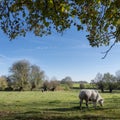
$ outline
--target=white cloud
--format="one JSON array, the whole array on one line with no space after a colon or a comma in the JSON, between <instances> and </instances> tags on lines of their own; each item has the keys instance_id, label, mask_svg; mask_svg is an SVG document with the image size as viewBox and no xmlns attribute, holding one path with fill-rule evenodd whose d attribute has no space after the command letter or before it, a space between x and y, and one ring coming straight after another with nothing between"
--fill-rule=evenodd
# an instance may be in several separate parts
<instances>
[{"instance_id":1,"label":"white cloud","mask_svg":"<svg viewBox=\"0 0 120 120\"><path fill-rule=\"evenodd\" d=\"M36 47L37 50L47 50L52 49L56 49L58 47L52 46L43 46L39 47Z\"/></svg>"},{"instance_id":2,"label":"white cloud","mask_svg":"<svg viewBox=\"0 0 120 120\"><path fill-rule=\"evenodd\" d=\"M81 44L79 45L74 46L71 48L76 49L90 49L92 47L86 44Z\"/></svg>"}]
</instances>

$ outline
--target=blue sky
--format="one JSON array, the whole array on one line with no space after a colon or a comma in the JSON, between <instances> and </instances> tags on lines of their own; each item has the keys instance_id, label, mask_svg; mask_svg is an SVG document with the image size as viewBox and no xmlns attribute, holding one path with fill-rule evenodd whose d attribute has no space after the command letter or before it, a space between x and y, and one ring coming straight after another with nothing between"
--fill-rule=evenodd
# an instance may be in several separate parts
<instances>
[{"instance_id":1,"label":"blue sky","mask_svg":"<svg viewBox=\"0 0 120 120\"><path fill-rule=\"evenodd\" d=\"M101 59L104 55L100 53L105 51L109 48L107 47L93 48L89 46L89 43L85 36L87 32L83 31L79 32L72 28L72 29L65 31L62 35L54 32L52 35L41 37L43 38L34 36L34 34L30 33L28 33L26 37L19 37L11 41L9 41L9 39L1 30L0 33L0 75L9 75L9 69L12 65L16 61L24 59L28 60L31 64L35 64L39 66L43 70L44 70L49 79L55 77L59 80L63 79L64 77L69 76L75 81L85 80L89 82L93 79L94 79L96 75L98 72L103 73L109 72L114 75L116 71L120 70L120 55L119 57L120 51L120 46L119 44L115 46L113 48L105 59Z\"/></svg>"}]
</instances>

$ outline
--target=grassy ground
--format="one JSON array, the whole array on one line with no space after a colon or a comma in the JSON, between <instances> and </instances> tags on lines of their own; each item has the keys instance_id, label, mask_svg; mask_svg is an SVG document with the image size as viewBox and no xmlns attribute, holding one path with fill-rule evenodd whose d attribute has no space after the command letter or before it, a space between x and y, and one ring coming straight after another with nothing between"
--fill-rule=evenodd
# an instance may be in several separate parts
<instances>
[{"instance_id":1,"label":"grassy ground","mask_svg":"<svg viewBox=\"0 0 120 120\"><path fill-rule=\"evenodd\" d=\"M94 88L95 90L96 86L97 85L93 85L89 83L85 83L83 84L85 88L89 89L93 89ZM73 88L76 89L80 89L80 84L78 83L73 83Z\"/></svg>"},{"instance_id":2,"label":"grassy ground","mask_svg":"<svg viewBox=\"0 0 120 120\"><path fill-rule=\"evenodd\" d=\"M79 101L78 96L79 92L77 91L67 91L45 92L39 92L35 91L37 92L0 92L0 120L111 120L116 119L120 120L120 93L111 93L113 94L107 93L101 94L105 100L104 107L102 108L98 106L97 109L94 109L90 103L89 108L90 109L85 108L85 105L83 105L83 109L81 111L79 108Z\"/></svg>"}]
</instances>

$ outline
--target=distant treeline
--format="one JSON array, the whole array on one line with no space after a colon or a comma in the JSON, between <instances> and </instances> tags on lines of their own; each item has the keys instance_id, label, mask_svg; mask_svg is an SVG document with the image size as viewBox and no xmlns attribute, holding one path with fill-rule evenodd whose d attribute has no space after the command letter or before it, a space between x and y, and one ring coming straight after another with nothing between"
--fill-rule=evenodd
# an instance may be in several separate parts
<instances>
[{"instance_id":1,"label":"distant treeline","mask_svg":"<svg viewBox=\"0 0 120 120\"><path fill-rule=\"evenodd\" d=\"M0 76L0 91L25 91L41 90L42 92L47 91L63 90L78 89L85 89L83 88L90 89L100 89L102 93L103 92L106 90L109 90L110 94L114 89L120 89L120 71L117 71L115 76L109 73L106 73L102 75L101 73L98 73L95 78L96 79L91 80L90 84L86 81L73 81L71 77L68 76L64 78L61 80L57 80L55 77L50 80L49 80L44 71L40 69L40 67L36 65L30 64L30 62L26 60L21 60L16 62L10 67L9 72L10 70L10 75L8 76Z\"/></svg>"}]
</instances>

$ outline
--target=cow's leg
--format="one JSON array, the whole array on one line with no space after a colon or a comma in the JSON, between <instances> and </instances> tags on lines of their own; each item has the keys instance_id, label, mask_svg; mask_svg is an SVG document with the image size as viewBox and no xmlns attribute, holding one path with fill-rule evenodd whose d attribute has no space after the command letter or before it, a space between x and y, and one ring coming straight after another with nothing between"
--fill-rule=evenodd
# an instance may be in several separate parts
<instances>
[{"instance_id":1,"label":"cow's leg","mask_svg":"<svg viewBox=\"0 0 120 120\"><path fill-rule=\"evenodd\" d=\"M86 99L86 106L88 109L88 103L89 99Z\"/></svg>"},{"instance_id":2,"label":"cow's leg","mask_svg":"<svg viewBox=\"0 0 120 120\"><path fill-rule=\"evenodd\" d=\"M81 98L80 100L80 109L82 109L82 104L83 100Z\"/></svg>"},{"instance_id":3,"label":"cow's leg","mask_svg":"<svg viewBox=\"0 0 120 120\"><path fill-rule=\"evenodd\" d=\"M93 101L93 106L96 110L96 101Z\"/></svg>"}]
</instances>

